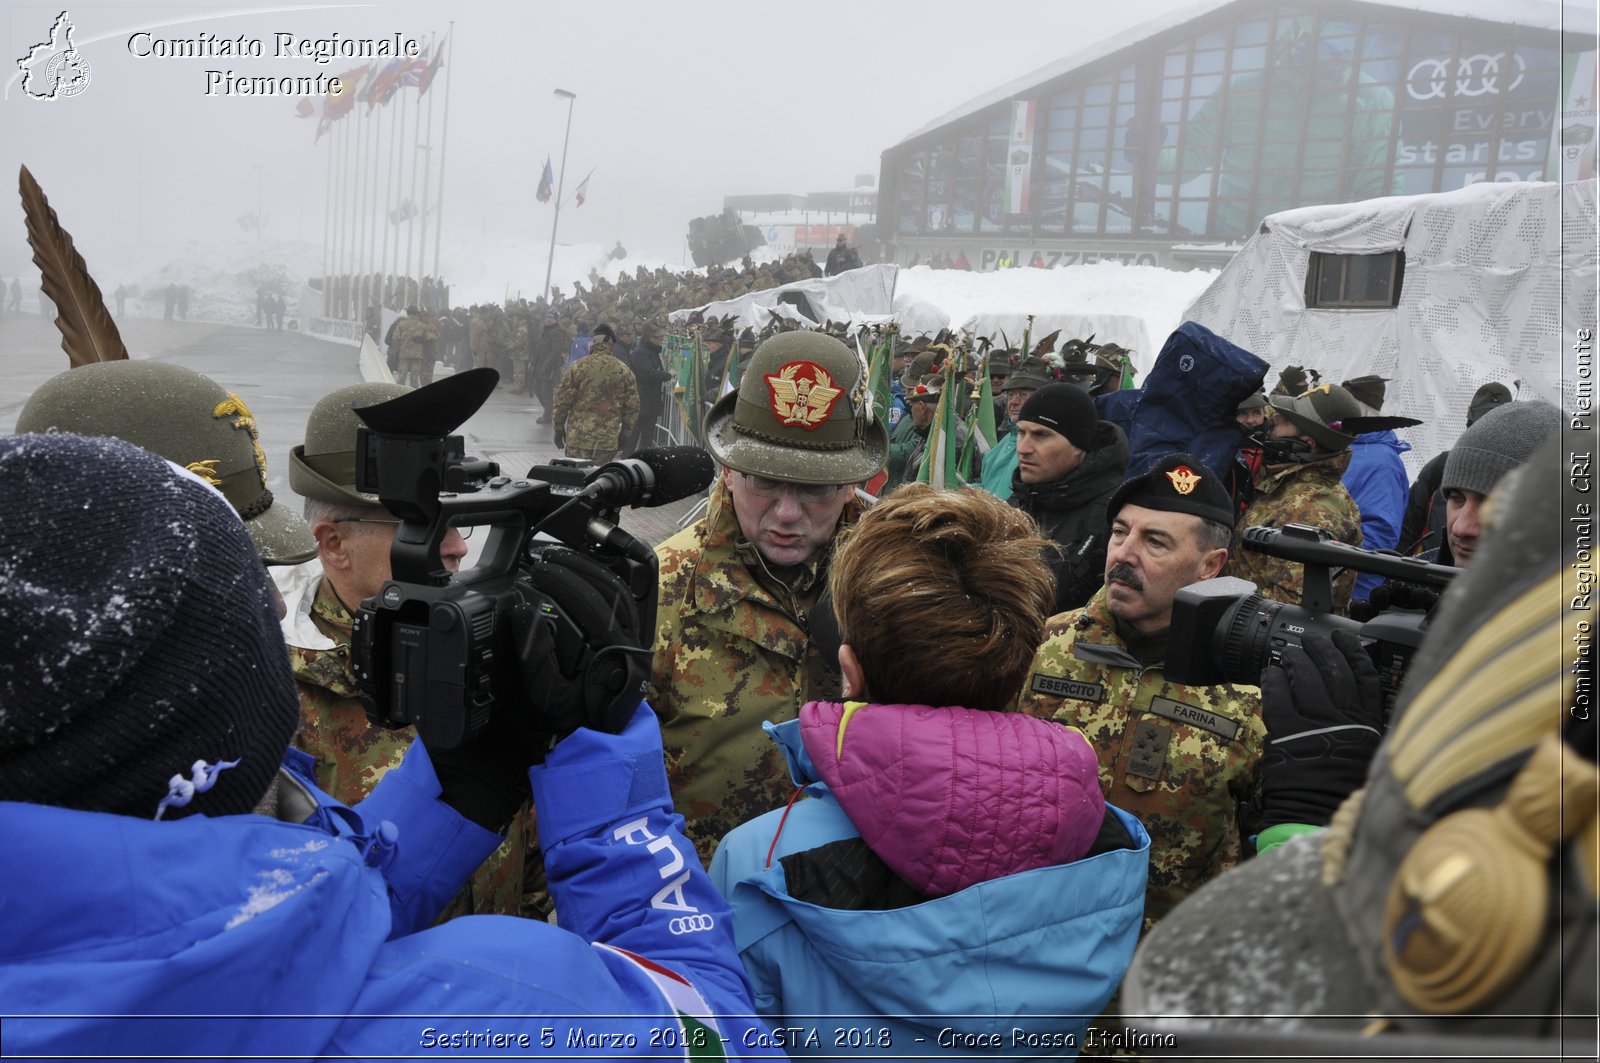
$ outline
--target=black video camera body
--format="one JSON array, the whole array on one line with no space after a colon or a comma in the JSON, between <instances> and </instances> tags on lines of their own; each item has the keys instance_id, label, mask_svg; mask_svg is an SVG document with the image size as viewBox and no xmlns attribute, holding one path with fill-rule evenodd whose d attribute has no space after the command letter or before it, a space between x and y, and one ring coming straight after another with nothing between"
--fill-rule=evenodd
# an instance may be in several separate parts
<instances>
[{"instance_id":1,"label":"black video camera body","mask_svg":"<svg viewBox=\"0 0 1600 1063\"><path fill-rule=\"evenodd\" d=\"M635 459L601 467L569 462L533 467L525 477L502 476L496 464L465 456L461 436L446 435L482 404L498 379L492 370L471 370L375 406L359 409L356 488L376 495L400 519L391 555L392 575L378 595L363 602L353 622L353 669L370 721L389 728L414 725L426 744L447 750L468 743L501 712L519 713L515 725L554 740L582 726L620 733L646 692L654 633L657 566L654 551L616 525L623 504L661 504L664 491L709 483L711 462L657 486L652 465ZM488 526L479 564L452 576L439 551L452 526ZM682 458L669 449L667 465Z\"/></svg>"},{"instance_id":2,"label":"black video camera body","mask_svg":"<svg viewBox=\"0 0 1600 1063\"><path fill-rule=\"evenodd\" d=\"M1254 527L1246 529L1241 540L1245 547L1304 564L1305 570L1301 605L1291 605L1264 597L1251 582L1231 577L1212 578L1180 589L1175 596L1164 675L1174 683L1205 685L1226 682L1259 685L1262 670L1278 662L1284 648L1300 645L1307 633L1330 636L1339 629L1355 632L1375 664L1383 688L1387 724L1411 660L1427 629L1429 609L1393 606L1362 622L1336 614L1332 607L1333 568L1351 568L1408 584L1444 588L1460 569L1363 549L1335 541L1325 530L1291 523L1280 529Z\"/></svg>"}]
</instances>

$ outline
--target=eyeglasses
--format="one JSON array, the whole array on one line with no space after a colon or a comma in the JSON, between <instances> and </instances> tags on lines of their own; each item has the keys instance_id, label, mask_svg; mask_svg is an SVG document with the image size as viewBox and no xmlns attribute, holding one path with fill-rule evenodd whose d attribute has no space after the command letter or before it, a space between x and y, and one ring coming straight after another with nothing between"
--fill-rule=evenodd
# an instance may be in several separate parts
<instances>
[{"instance_id":1,"label":"eyeglasses","mask_svg":"<svg viewBox=\"0 0 1600 1063\"><path fill-rule=\"evenodd\" d=\"M765 500L774 501L781 499L786 492L792 492L801 504L818 504L832 501L838 493L850 485L807 485L774 480L763 477L740 473L747 490L754 496Z\"/></svg>"},{"instance_id":2,"label":"eyeglasses","mask_svg":"<svg viewBox=\"0 0 1600 1063\"><path fill-rule=\"evenodd\" d=\"M365 518L354 517L350 518L336 518L334 522L339 523L365 523L389 525L399 525L402 521L392 518ZM474 526L468 525L454 527L464 541L471 538L474 531Z\"/></svg>"}]
</instances>

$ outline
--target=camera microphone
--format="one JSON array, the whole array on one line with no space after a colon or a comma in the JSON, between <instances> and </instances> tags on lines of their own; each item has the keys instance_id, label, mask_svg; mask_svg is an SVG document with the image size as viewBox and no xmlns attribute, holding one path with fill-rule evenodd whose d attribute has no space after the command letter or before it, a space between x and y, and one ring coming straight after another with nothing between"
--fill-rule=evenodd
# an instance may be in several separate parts
<instances>
[{"instance_id":1,"label":"camera microphone","mask_svg":"<svg viewBox=\"0 0 1600 1063\"><path fill-rule=\"evenodd\" d=\"M660 506L700 493L710 486L715 476L715 464L708 452L698 447L676 446L640 450L633 457L609 462L597 469L580 495L593 500L602 507L615 509L627 505L635 508Z\"/></svg>"}]
</instances>

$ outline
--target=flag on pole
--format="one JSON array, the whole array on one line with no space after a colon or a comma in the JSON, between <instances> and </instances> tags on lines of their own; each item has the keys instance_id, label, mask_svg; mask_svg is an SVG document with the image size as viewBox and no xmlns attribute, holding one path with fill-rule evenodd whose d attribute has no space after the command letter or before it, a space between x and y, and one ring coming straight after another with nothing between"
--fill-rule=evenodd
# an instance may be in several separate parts
<instances>
[{"instance_id":1,"label":"flag on pole","mask_svg":"<svg viewBox=\"0 0 1600 1063\"><path fill-rule=\"evenodd\" d=\"M392 94L390 88L398 74L412 62L408 57L398 57L391 60L374 72L361 94L360 99L368 104L368 111L385 102Z\"/></svg>"},{"instance_id":2,"label":"flag on pole","mask_svg":"<svg viewBox=\"0 0 1600 1063\"><path fill-rule=\"evenodd\" d=\"M535 194L538 201L542 203L549 201L552 197L554 184L554 177L549 157L547 156L540 181Z\"/></svg>"},{"instance_id":3,"label":"flag on pole","mask_svg":"<svg viewBox=\"0 0 1600 1063\"><path fill-rule=\"evenodd\" d=\"M874 347L869 363L868 377L875 417L881 419L887 427L892 404L892 383L890 377L890 354L894 341L894 335L892 331L885 333L883 340Z\"/></svg>"},{"instance_id":4,"label":"flag on pole","mask_svg":"<svg viewBox=\"0 0 1600 1063\"><path fill-rule=\"evenodd\" d=\"M982 375L978 397L967 423L967 438L962 448L959 470L961 478L971 483L974 454L980 457L985 456L998 439L998 433L994 418L994 407L991 380L986 362L981 368Z\"/></svg>"},{"instance_id":5,"label":"flag on pole","mask_svg":"<svg viewBox=\"0 0 1600 1063\"><path fill-rule=\"evenodd\" d=\"M341 86L338 92L330 92L324 105L323 117L325 121L330 123L341 118L352 110L361 94L360 85L371 69L372 64L368 63L338 76Z\"/></svg>"},{"instance_id":6,"label":"flag on pole","mask_svg":"<svg viewBox=\"0 0 1600 1063\"><path fill-rule=\"evenodd\" d=\"M592 169L589 175L587 175L579 185L574 195L575 206L580 207L586 202L588 182L594 171Z\"/></svg>"},{"instance_id":7,"label":"flag on pole","mask_svg":"<svg viewBox=\"0 0 1600 1063\"><path fill-rule=\"evenodd\" d=\"M442 65L442 61L445 50L444 42L441 42L432 60L421 74L418 84L419 92L419 99L426 94L435 76ZM450 38L447 32L446 42Z\"/></svg>"},{"instance_id":8,"label":"flag on pole","mask_svg":"<svg viewBox=\"0 0 1600 1063\"><path fill-rule=\"evenodd\" d=\"M952 489L959 486L957 432L959 398L956 391L956 358L952 355L946 358L940 395L930 429L921 467L916 480L943 489Z\"/></svg>"}]
</instances>

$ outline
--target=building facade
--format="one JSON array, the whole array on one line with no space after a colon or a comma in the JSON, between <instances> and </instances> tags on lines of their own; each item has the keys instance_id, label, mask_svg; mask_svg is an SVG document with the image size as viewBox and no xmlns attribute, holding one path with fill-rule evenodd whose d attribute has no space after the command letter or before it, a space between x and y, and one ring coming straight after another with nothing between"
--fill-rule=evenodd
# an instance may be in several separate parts
<instances>
[{"instance_id":1,"label":"building facade","mask_svg":"<svg viewBox=\"0 0 1600 1063\"><path fill-rule=\"evenodd\" d=\"M1174 16L1071 57L967 103L882 154L879 232L901 265L957 259L974 269L1062 265L1106 259L1166 265L1216 265L1269 214L1293 207L1453 189L1483 181L1572 180L1595 175L1595 14L1542 0L1426 2L1404 6L1336 0L1235 0L1198 14Z\"/></svg>"}]
</instances>

